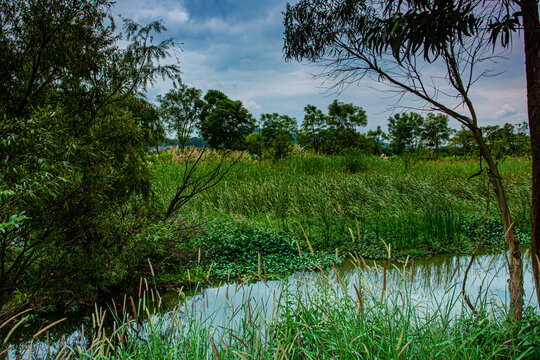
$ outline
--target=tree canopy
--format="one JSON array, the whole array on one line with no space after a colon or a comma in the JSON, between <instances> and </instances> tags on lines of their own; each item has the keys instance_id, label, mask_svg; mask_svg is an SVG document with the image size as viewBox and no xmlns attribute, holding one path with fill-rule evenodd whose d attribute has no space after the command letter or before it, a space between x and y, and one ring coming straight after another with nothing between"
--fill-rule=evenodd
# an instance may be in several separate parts
<instances>
[{"instance_id":1,"label":"tree canopy","mask_svg":"<svg viewBox=\"0 0 540 360\"><path fill-rule=\"evenodd\" d=\"M209 90L204 97L206 104L205 115L200 121L198 125L202 138L213 148L222 148L239 150L244 148L244 138L253 131L255 127L255 121L250 113L243 105L241 101L234 101L230 99L222 92L218 90Z\"/></svg>"},{"instance_id":2,"label":"tree canopy","mask_svg":"<svg viewBox=\"0 0 540 360\"><path fill-rule=\"evenodd\" d=\"M201 90L195 88L191 88L182 83L178 88L174 88L170 90L163 96L158 96L158 101L160 104L161 115L167 124L169 130L174 132L183 150L191 136L193 131L204 114L206 110L206 104L202 98L202 94Z\"/></svg>"},{"instance_id":3,"label":"tree canopy","mask_svg":"<svg viewBox=\"0 0 540 360\"><path fill-rule=\"evenodd\" d=\"M112 2L107 0L0 1L2 17L0 24L0 53L3 60L0 69L0 156L6 164L0 168L0 223L13 225L12 218L19 220L17 224L0 233L0 246L7 251L0 252L0 309L10 293L26 279L29 272L35 274L34 283L22 285L38 287L68 280L70 276L78 276L80 282L97 288L107 280L107 267L121 253L127 239L116 233L118 226L104 225L103 219L115 209L121 208L129 198L147 196L150 190L147 170L144 164L147 147L160 133L153 108L139 94L159 76L177 76L179 71L177 65L159 65L160 61L177 45L170 39L155 44L153 35L165 29L158 21L144 27L124 18L121 32L117 30L111 15Z\"/></svg>"},{"instance_id":4,"label":"tree canopy","mask_svg":"<svg viewBox=\"0 0 540 360\"><path fill-rule=\"evenodd\" d=\"M285 156L291 152L295 137L297 133L297 127L296 120L286 115L282 115L275 113L271 114L261 114L262 129L261 130L262 140L265 147L267 149L272 153L272 157L278 159Z\"/></svg>"}]
</instances>

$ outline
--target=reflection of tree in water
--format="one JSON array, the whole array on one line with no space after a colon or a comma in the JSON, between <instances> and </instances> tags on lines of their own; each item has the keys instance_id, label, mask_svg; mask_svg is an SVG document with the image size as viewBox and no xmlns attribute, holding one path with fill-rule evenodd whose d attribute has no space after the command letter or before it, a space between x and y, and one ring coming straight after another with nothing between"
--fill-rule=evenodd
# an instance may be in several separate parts
<instances>
[{"instance_id":1,"label":"reflection of tree in water","mask_svg":"<svg viewBox=\"0 0 540 360\"><path fill-rule=\"evenodd\" d=\"M204 289L199 288L193 293L189 293L186 305L189 309L181 309L197 316L206 314L213 324L233 324L242 318L241 304L245 304L248 300L252 302L253 309L266 313L272 310L272 306L281 295L281 291L285 288L289 294L295 296L304 291L311 292L312 287L306 284L317 279L313 274L305 273L303 277L297 273L288 278L288 282L278 281L259 282L248 284L238 284L232 283ZM449 298L445 292L454 292L457 296L452 299L459 301L463 277L470 260L470 256L441 256L433 258L409 261L403 273L405 262L386 262L386 288L390 294L393 288L400 291L406 287L411 300L415 302L424 302L433 305L433 300L438 301ZM507 301L507 275L506 257L504 253L479 255L474 261L469 272L466 290L473 302L481 295L480 300L487 294L500 304ZM366 261L369 271L365 270L364 265L359 258L357 265L349 261L336 268L341 277L349 286L353 295L353 284L362 283L362 287L367 286L376 299L380 298L384 280L384 261ZM60 351L62 344L84 343L92 333L91 310L87 315L69 316L67 321L52 328L49 334L49 343L53 344L52 353ZM26 328L22 333L13 333L13 343L18 343L11 354L23 349L34 332ZM164 322L170 321L171 308L179 305L177 296L163 299ZM525 304L534 306L536 302L532 281L525 284ZM38 356L49 350L46 342L34 344L33 352ZM531 272L530 256L524 259L525 274ZM241 309L232 322L230 309ZM223 297L227 297L230 301L221 306ZM358 279L362 273L366 280L365 284ZM81 330L82 323L85 328L84 338ZM108 314L105 322L113 319ZM329 276L335 280L331 269ZM55 320L47 318L47 324ZM38 351L39 345L44 350Z\"/></svg>"},{"instance_id":2,"label":"reflection of tree in water","mask_svg":"<svg viewBox=\"0 0 540 360\"><path fill-rule=\"evenodd\" d=\"M406 286L413 293L419 293L438 297L453 286L460 293L465 273L470 261L470 256L440 256L433 258L408 261L404 272L405 262L388 261L386 265L387 271L387 289ZM506 257L505 253L479 255L475 258L469 271L466 286L466 290L473 299L486 296L498 302L506 301L507 280L508 278ZM384 261L365 261L370 270L366 271L363 262L350 261L341 267L340 275L350 283L357 283L359 274L363 274L367 284L380 292L384 279ZM530 271L530 258L524 259L526 273ZM525 295L533 292L532 284L526 284Z\"/></svg>"}]
</instances>

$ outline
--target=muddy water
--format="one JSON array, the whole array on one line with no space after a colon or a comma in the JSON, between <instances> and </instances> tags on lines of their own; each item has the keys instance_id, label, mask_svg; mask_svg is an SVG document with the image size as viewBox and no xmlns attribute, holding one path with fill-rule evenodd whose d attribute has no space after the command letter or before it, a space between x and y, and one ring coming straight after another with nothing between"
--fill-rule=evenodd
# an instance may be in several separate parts
<instances>
[{"instance_id":1,"label":"muddy water","mask_svg":"<svg viewBox=\"0 0 540 360\"><path fill-rule=\"evenodd\" d=\"M355 284L363 283L366 290L372 293L374 298L378 298L385 288L388 292L406 288L411 299L430 305L440 306L442 301L461 301L461 293L463 281L470 260L470 256L440 256L426 259L404 262L347 261L327 274L330 281L338 282L340 278L351 293ZM304 291L310 291L308 286L301 285L313 278L309 273L297 273L279 281L260 281L247 284L228 283L193 291L181 300L177 293L171 293L161 296L160 312L167 313L174 308L179 313L197 317L199 321L208 323L215 327L225 326L232 327L245 319L245 304L249 302L249 308L255 308L266 316L273 317L276 303L280 301L284 288L289 295ZM465 289L471 303L489 302L498 306L506 306L508 302L508 279L505 253L487 253L476 257L468 270ZM70 315L67 320L55 326L32 344L32 353L36 353L36 358L42 357L49 352L53 354L66 345L78 344L82 347L87 345L93 322L93 312L89 311ZM22 326L14 332L9 342L11 347L9 351L3 354L0 358L16 359L22 352L27 359L29 349L28 344L34 333L44 324L26 327ZM525 305L534 307L538 312L538 304L535 296L531 270L530 257L525 257ZM130 309L130 301L126 304L117 304L119 313L124 306ZM44 319L47 323L52 323L61 317Z\"/></svg>"}]
</instances>

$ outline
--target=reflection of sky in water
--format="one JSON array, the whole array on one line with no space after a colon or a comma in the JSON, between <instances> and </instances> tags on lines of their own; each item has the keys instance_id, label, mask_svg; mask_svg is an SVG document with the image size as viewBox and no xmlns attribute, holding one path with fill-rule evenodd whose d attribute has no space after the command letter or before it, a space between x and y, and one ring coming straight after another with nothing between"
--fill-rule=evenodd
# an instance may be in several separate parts
<instances>
[{"instance_id":1,"label":"reflection of sky in water","mask_svg":"<svg viewBox=\"0 0 540 360\"><path fill-rule=\"evenodd\" d=\"M250 320L260 315L259 319L274 319L278 310L278 302L282 305L287 301L282 294L283 288L297 303L299 294L313 293L312 286L308 284L314 280L311 275L298 273L288 277L285 281L261 281L249 284L226 284L206 289L200 289L181 302L176 294L163 297L166 312L160 324L166 328L170 326L173 314L177 313L180 320L185 324L190 321L195 321L210 329L211 333L221 335L245 322L251 326ZM404 263L387 262L386 285L388 293L407 293L412 304L427 311L441 304L456 303L453 310L459 312L465 308L460 295L464 274L470 260L470 256L444 256L408 262L404 272ZM508 293L508 274L505 254L477 256L469 270L466 288L467 294L475 306L485 301L496 306L506 306L509 300ZM354 284L365 294L371 293L374 299L380 299L384 280L384 261L366 262L368 271L360 260L359 264L351 261L340 266L337 271L341 279L346 283L349 294L355 294ZM50 339L51 349L47 349L46 343L34 343L33 348L37 358L45 351L57 352L66 344L85 344L80 324L64 328L61 332L52 330ZM532 306L538 309L531 272L530 258L526 257L524 261L524 276L525 306ZM20 344L9 352L8 359L15 359L17 353L24 349L24 344ZM327 276L337 284L339 280L332 270ZM90 329L91 322L85 326ZM394 300L399 298L393 295Z\"/></svg>"}]
</instances>

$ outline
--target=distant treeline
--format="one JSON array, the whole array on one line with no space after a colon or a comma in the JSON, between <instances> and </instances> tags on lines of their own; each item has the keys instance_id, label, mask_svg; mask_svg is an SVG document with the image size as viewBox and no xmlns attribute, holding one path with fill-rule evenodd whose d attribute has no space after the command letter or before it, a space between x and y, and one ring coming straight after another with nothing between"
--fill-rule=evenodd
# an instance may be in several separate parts
<instances>
[{"instance_id":1,"label":"distant treeline","mask_svg":"<svg viewBox=\"0 0 540 360\"><path fill-rule=\"evenodd\" d=\"M388 118L388 132L384 132L380 126L363 134L358 130L367 125L368 120L364 109L351 103L345 103L335 100L329 105L326 113L312 104L305 106L303 122L299 125L295 118L276 113L264 113L257 121L239 101L233 101L219 90L210 90L203 96L200 90L183 85L157 98L161 106L154 113L163 135L166 129L175 135L175 139L155 138L162 146L172 145L201 147L205 145L215 148L245 150L254 155L275 158L281 158L290 154L296 144L308 151L326 155L339 154L348 149L355 148L366 154L382 154L393 155L410 154L435 157L442 156L475 156L478 151L473 137L469 130L463 128L456 130L449 127L447 115L432 113L424 115L416 113L398 113ZM527 122L516 125L507 123L502 126L487 126L481 129L494 157L530 155L530 140ZM196 130L200 137L192 137Z\"/></svg>"}]
</instances>

